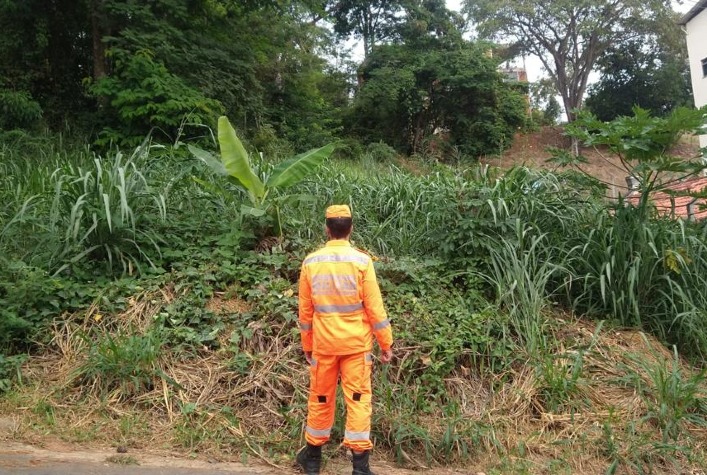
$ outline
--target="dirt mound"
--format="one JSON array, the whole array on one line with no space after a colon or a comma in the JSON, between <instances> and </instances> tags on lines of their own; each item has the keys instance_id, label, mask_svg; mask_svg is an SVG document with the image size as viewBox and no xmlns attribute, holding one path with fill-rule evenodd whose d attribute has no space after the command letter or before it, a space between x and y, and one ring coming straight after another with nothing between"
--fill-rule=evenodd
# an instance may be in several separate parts
<instances>
[{"instance_id":1,"label":"dirt mound","mask_svg":"<svg viewBox=\"0 0 707 475\"><path fill-rule=\"evenodd\" d=\"M482 157L481 163L505 169L515 166L524 166L555 171L561 169L555 164L547 161L552 155L549 149L554 148L570 149L571 140L564 134L564 128L560 126L545 126L534 132L515 134L513 145L501 155ZM629 172L618 157L604 148L590 148L582 147L580 153L588 159L588 163L581 165L580 169L604 183L609 187L608 193L609 197L616 197L619 193L626 194L627 190L625 180ZM674 156L689 159L700 155L699 142L697 136L684 136L670 153Z\"/></svg>"}]
</instances>

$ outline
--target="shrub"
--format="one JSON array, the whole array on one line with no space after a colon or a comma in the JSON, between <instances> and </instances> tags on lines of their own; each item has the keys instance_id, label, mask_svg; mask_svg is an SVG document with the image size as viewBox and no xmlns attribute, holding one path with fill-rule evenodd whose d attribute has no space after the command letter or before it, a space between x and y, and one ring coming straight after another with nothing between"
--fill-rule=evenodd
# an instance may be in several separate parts
<instances>
[{"instance_id":1,"label":"shrub","mask_svg":"<svg viewBox=\"0 0 707 475\"><path fill-rule=\"evenodd\" d=\"M0 90L0 129L10 130L15 129L30 128L37 125L42 116L42 111L41 107L27 92L21 91Z\"/></svg>"},{"instance_id":2,"label":"shrub","mask_svg":"<svg viewBox=\"0 0 707 475\"><path fill-rule=\"evenodd\" d=\"M172 73L160 62L155 60L148 51L139 51L135 54L116 59L115 74L102 79L90 87L90 91L96 96L106 98L110 104L110 110L115 114L113 127L105 130L97 143L105 145L113 141L134 145L142 137L155 128L167 134L170 139L174 140L186 116L189 123L213 125L217 116L223 110L220 102L206 97L197 90L189 86L180 78Z\"/></svg>"},{"instance_id":3,"label":"shrub","mask_svg":"<svg viewBox=\"0 0 707 475\"><path fill-rule=\"evenodd\" d=\"M387 144L381 141L382 142L374 142L367 145L365 151L370 157L376 161L383 162L391 161L397 157L398 153L394 148Z\"/></svg>"}]
</instances>

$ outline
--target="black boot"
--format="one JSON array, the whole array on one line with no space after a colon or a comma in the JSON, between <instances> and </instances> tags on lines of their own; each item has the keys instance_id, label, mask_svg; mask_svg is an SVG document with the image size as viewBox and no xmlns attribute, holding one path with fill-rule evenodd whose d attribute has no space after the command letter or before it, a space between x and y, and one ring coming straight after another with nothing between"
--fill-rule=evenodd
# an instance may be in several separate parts
<instances>
[{"instance_id":1,"label":"black boot","mask_svg":"<svg viewBox=\"0 0 707 475\"><path fill-rule=\"evenodd\" d=\"M307 443L307 446L298 453L296 457L296 462L307 475L317 475L320 473L321 463L321 446L315 446Z\"/></svg>"},{"instance_id":2,"label":"black boot","mask_svg":"<svg viewBox=\"0 0 707 475\"><path fill-rule=\"evenodd\" d=\"M370 469L369 465L369 461L370 451L365 451L358 454L354 452L353 455L353 470L352 475L376 475Z\"/></svg>"}]
</instances>

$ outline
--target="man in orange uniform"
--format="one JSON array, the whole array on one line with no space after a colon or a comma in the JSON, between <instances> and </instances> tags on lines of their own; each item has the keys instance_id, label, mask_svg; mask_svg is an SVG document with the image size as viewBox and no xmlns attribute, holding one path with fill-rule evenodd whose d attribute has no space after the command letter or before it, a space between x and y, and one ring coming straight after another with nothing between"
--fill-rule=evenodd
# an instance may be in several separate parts
<instances>
[{"instance_id":1,"label":"man in orange uniform","mask_svg":"<svg viewBox=\"0 0 707 475\"><path fill-rule=\"evenodd\" d=\"M299 285L299 321L303 350L310 367L310 390L308 402L308 416L305 432L307 447L298 453L297 462L308 475L320 473L321 457L321 446L328 441L334 421L336 388L340 376L347 409L344 444L353 451L353 475L374 475L369 469L371 412L371 376L373 339L374 335L382 351L381 359L385 364L392 359L392 330L384 308L371 257L353 248L348 240L353 230L351 212L347 205L334 205L326 209L326 231L328 239L326 246L308 255L302 263Z\"/></svg>"}]
</instances>

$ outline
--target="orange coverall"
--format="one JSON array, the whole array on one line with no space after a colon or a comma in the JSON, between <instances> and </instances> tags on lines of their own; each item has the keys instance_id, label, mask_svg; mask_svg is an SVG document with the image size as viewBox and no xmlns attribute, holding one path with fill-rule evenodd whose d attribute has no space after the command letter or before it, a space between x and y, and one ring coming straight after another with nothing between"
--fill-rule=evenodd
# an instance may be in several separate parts
<instances>
[{"instance_id":1,"label":"orange coverall","mask_svg":"<svg viewBox=\"0 0 707 475\"><path fill-rule=\"evenodd\" d=\"M308 255L302 265L299 284L299 321L303 350L312 353L306 434L306 441L313 445L323 445L329 438L334 421L336 388L340 374L347 410L344 445L356 451L371 450L370 431L372 407L371 398L371 378L373 334L382 350L390 350L393 341L391 326L386 314L371 257L353 248L347 240L330 240L325 247Z\"/></svg>"}]
</instances>

